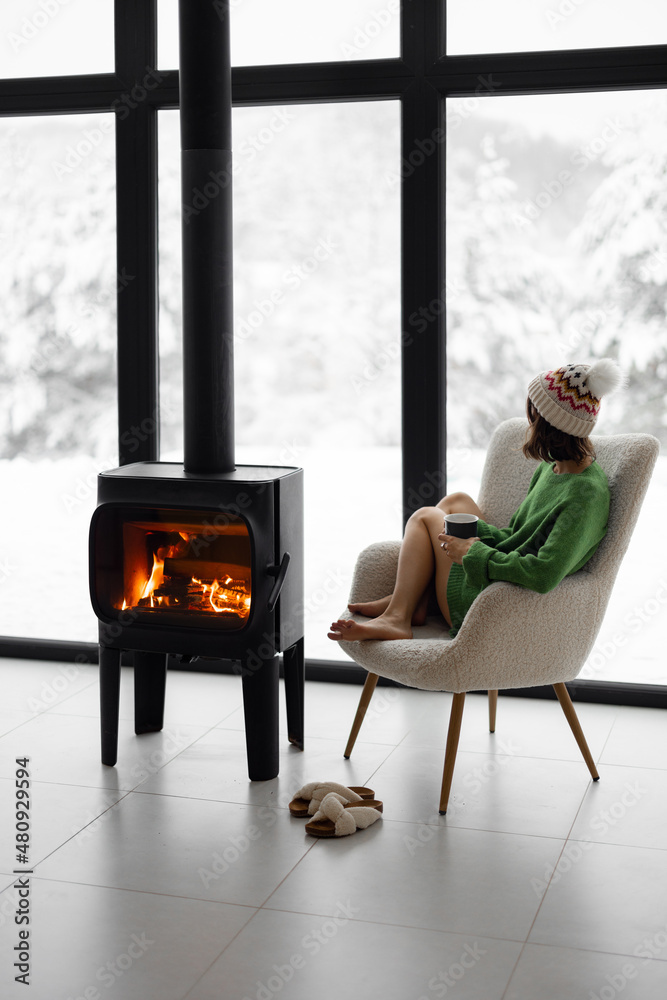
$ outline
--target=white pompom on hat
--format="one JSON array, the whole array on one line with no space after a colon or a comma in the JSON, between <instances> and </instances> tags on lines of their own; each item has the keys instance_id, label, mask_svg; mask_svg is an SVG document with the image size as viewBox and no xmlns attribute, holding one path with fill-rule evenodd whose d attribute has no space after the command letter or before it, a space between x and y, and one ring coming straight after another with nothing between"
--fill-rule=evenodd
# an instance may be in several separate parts
<instances>
[{"instance_id":1,"label":"white pompom on hat","mask_svg":"<svg viewBox=\"0 0 667 1000\"><path fill-rule=\"evenodd\" d=\"M565 365L555 370L541 373L532 380L528 387L528 396L541 416L553 426L566 433L581 438L587 437L594 429L599 413L601 396L610 394L623 386L626 381L617 363L611 358L602 358L590 364Z\"/></svg>"}]
</instances>

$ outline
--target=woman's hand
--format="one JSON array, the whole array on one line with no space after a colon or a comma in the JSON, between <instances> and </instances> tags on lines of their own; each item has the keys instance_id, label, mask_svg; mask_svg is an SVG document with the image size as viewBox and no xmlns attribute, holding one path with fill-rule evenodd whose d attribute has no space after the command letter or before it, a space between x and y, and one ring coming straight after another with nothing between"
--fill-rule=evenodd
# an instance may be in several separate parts
<instances>
[{"instance_id":1,"label":"woman's hand","mask_svg":"<svg viewBox=\"0 0 667 1000\"><path fill-rule=\"evenodd\" d=\"M443 533L437 535L442 547L448 557L455 563L461 565L463 558L468 552L474 543L479 540L476 535L475 537L463 539Z\"/></svg>"}]
</instances>

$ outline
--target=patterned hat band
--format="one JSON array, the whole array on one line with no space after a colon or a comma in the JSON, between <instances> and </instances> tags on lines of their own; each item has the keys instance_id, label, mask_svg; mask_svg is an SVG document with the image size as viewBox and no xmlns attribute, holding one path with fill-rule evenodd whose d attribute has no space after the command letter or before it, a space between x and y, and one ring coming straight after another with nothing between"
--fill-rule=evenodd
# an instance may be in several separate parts
<instances>
[{"instance_id":1,"label":"patterned hat band","mask_svg":"<svg viewBox=\"0 0 667 1000\"><path fill-rule=\"evenodd\" d=\"M528 386L528 396L538 412L548 423L567 434L582 438L587 437L594 428L599 414L601 397L619 389L624 382L620 368L612 359L604 358L591 364L566 365L552 371L543 372L535 377Z\"/></svg>"}]
</instances>

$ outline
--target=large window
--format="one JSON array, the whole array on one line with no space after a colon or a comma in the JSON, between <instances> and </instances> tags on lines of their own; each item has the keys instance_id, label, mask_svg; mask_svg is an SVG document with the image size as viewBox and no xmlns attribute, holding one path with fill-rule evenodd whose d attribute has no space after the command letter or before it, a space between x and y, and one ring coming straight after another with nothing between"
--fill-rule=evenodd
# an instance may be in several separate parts
<instances>
[{"instance_id":1,"label":"large window","mask_svg":"<svg viewBox=\"0 0 667 1000\"><path fill-rule=\"evenodd\" d=\"M231 57L233 66L376 59L399 55L400 0L386 0L379 4L372 0L338 0L334 3L313 0L231 0ZM159 0L159 66L166 68L178 67L178 0Z\"/></svg>"},{"instance_id":2,"label":"large window","mask_svg":"<svg viewBox=\"0 0 667 1000\"><path fill-rule=\"evenodd\" d=\"M599 430L650 430L665 441L665 355L667 76L662 45L667 39L667 14L650 0L448 0L345 0L335 4L305 0L230 0L233 61L236 417L238 462L298 464L306 470L307 654L311 670L340 670L341 651L324 637L328 622L343 608L357 552L371 541L398 536L412 509L453 488L477 493L483 452L496 422L521 410L525 375L575 356L618 356L632 378L629 394L605 405ZM86 594L86 530L94 499L94 475L105 464L182 456L177 0L11 1L0 11L0 95L2 291L0 436L3 482L0 576L5 654L21 645L51 655L57 638L93 656L94 622ZM662 457L598 644L584 673L590 697L606 697L619 682L642 681L645 698L666 697L657 639L667 604L667 581L648 531L663 505L665 470Z\"/></svg>"},{"instance_id":3,"label":"large window","mask_svg":"<svg viewBox=\"0 0 667 1000\"><path fill-rule=\"evenodd\" d=\"M236 459L239 463L293 465L304 467L306 500L306 641L310 657L340 657L339 647L325 637L329 624L344 608L356 553L367 543L369 529L381 537L401 537L400 312L399 186L387 180L400 160L398 103L384 101L235 109L233 118L234 180L234 261ZM179 143L177 112L160 114L160 234L162 457L182 460L182 406Z\"/></svg>"},{"instance_id":4,"label":"large window","mask_svg":"<svg viewBox=\"0 0 667 1000\"><path fill-rule=\"evenodd\" d=\"M667 28L667 12L663 4L649 0L575 0L446 0L448 40L447 49L450 54L511 52L592 48L615 46L645 45L657 41L663 42Z\"/></svg>"},{"instance_id":5,"label":"large window","mask_svg":"<svg viewBox=\"0 0 667 1000\"><path fill-rule=\"evenodd\" d=\"M0 634L63 640L95 640L96 623L87 594L87 534L96 497L96 473L117 464L116 385L116 296L122 282L136 277L117 278L115 262L115 227L114 122L111 114L0 119L0 204L0 296L3 303L0 331L0 464L2 480L2 539L0 543Z\"/></svg>"},{"instance_id":6,"label":"large window","mask_svg":"<svg viewBox=\"0 0 667 1000\"><path fill-rule=\"evenodd\" d=\"M648 431L667 444L667 347L666 328L667 246L663 217L667 196L663 183L667 165L667 97L663 91L628 91L621 93L568 94L448 100L448 149L448 425L450 446L467 460L468 487L477 488L470 466L480 471L490 433L501 419L524 414L527 375L563 364L606 356L617 356L629 379L627 391L603 402L597 434ZM667 589L661 549L650 543L652 513L664 508L667 459L661 456L634 539L622 565L599 639L582 674L584 678L663 684L665 677L661 633L667 620Z\"/></svg>"},{"instance_id":7,"label":"large window","mask_svg":"<svg viewBox=\"0 0 667 1000\"><path fill-rule=\"evenodd\" d=\"M93 73L111 73L114 67L113 28L114 0L95 0L91 3L78 0L2 0L2 26L0 32L0 76L5 77L46 77Z\"/></svg>"}]
</instances>

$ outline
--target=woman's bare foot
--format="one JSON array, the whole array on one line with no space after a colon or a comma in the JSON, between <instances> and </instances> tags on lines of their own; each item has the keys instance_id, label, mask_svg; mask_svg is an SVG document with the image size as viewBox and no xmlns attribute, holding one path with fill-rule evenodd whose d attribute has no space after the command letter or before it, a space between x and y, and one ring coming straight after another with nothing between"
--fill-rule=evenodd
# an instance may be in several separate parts
<instances>
[{"instance_id":1,"label":"woman's bare foot","mask_svg":"<svg viewBox=\"0 0 667 1000\"><path fill-rule=\"evenodd\" d=\"M391 640L412 638L412 629L399 620L380 616L366 623L357 623L350 620L342 619L332 623L328 637L335 640L355 641L372 639L377 640Z\"/></svg>"},{"instance_id":2,"label":"woman's bare foot","mask_svg":"<svg viewBox=\"0 0 667 1000\"><path fill-rule=\"evenodd\" d=\"M347 604L348 608L351 612L363 615L370 618L378 618L387 608L391 599L391 595L374 601Z\"/></svg>"},{"instance_id":3,"label":"woman's bare foot","mask_svg":"<svg viewBox=\"0 0 667 1000\"><path fill-rule=\"evenodd\" d=\"M372 618L376 618L382 615L388 607L391 600L391 594L389 596L373 601L348 604L348 609L353 613L360 614L366 617ZM420 626L425 624L430 593L428 588L422 596L411 618L411 624L415 626Z\"/></svg>"}]
</instances>

